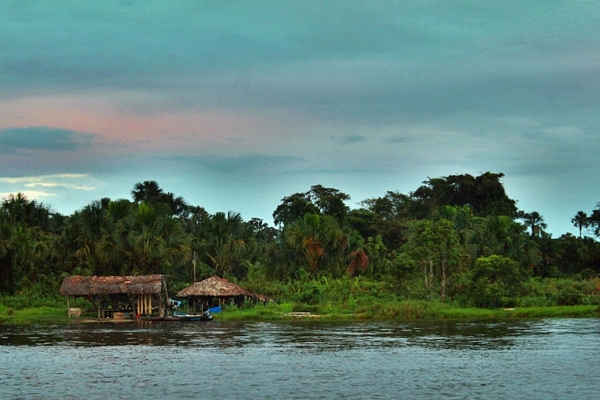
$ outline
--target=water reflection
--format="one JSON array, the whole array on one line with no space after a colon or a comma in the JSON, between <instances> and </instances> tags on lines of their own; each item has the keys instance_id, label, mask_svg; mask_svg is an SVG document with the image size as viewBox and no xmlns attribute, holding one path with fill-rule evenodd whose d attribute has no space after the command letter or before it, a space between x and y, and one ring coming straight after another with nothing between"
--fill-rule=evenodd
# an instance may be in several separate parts
<instances>
[{"instance_id":1,"label":"water reflection","mask_svg":"<svg viewBox=\"0 0 600 400\"><path fill-rule=\"evenodd\" d=\"M59 345L76 347L83 346L135 346L139 345L158 346L227 348L260 347L284 347L307 351L324 352L356 349L414 347L463 350L470 349L507 349L522 344L524 336L535 335L567 334L571 331L579 333L576 320L565 325L540 321L519 320L515 321L430 321L408 322L332 322L310 321L266 323L227 323L223 322L197 323L162 322L140 323L85 323L62 326L21 326L0 327L0 346L38 346ZM595 330L587 331L598 333L598 325Z\"/></svg>"},{"instance_id":2,"label":"water reflection","mask_svg":"<svg viewBox=\"0 0 600 400\"><path fill-rule=\"evenodd\" d=\"M597 373L597 362L600 357L600 319L565 319L561 320L499 321L340 322L304 321L268 323L110 323L76 324L65 326L0 326L0 398L234 398L238 399L321 398L529 398L595 398L600 385Z\"/></svg>"}]
</instances>

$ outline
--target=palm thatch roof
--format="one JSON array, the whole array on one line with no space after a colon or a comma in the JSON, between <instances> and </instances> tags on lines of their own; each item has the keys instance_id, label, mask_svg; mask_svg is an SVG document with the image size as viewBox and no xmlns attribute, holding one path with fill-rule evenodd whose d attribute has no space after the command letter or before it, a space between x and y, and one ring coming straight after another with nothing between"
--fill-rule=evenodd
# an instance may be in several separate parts
<instances>
[{"instance_id":1,"label":"palm thatch roof","mask_svg":"<svg viewBox=\"0 0 600 400\"><path fill-rule=\"evenodd\" d=\"M65 278L62 283L60 290L61 295L72 296L104 295L115 294L128 294L132 295L153 294L159 294L166 289L166 282L163 274L157 274L155 275L125 276L73 276Z\"/></svg>"},{"instance_id":2,"label":"palm thatch roof","mask_svg":"<svg viewBox=\"0 0 600 400\"><path fill-rule=\"evenodd\" d=\"M213 276L202 281L194 283L194 284L183 289L177 293L177 297L220 297L243 296L252 296L254 294L225 279L217 276Z\"/></svg>"}]
</instances>

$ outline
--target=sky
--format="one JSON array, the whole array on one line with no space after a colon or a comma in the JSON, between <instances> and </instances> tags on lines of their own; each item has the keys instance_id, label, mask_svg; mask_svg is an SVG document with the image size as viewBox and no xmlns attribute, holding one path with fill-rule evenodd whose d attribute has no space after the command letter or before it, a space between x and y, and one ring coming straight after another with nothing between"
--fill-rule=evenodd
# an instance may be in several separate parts
<instances>
[{"instance_id":1,"label":"sky","mask_svg":"<svg viewBox=\"0 0 600 400\"><path fill-rule=\"evenodd\" d=\"M300 0L208 1L58 1L0 0L0 198L19 191L67 215L102 197L130 199L134 183L155 179L162 188L211 213L233 210L247 220L256 216L272 224L272 214L283 198L318 184L350 194L349 207L358 208L364 199L384 196L388 190L409 194L429 178L459 174L504 173L504 188L520 210L540 212L554 237L579 231L569 221L580 210L590 214L600 200L600 1L463 1L429 0L407 1Z\"/></svg>"}]
</instances>

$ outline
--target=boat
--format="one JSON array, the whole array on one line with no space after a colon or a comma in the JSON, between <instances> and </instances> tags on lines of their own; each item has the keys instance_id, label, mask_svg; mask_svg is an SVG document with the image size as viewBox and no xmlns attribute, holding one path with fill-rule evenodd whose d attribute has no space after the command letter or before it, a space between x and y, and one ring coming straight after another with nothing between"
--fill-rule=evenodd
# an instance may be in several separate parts
<instances>
[{"instance_id":1,"label":"boat","mask_svg":"<svg viewBox=\"0 0 600 400\"><path fill-rule=\"evenodd\" d=\"M200 314L189 314L181 312L176 311L173 313L173 317L178 320L183 321L209 321L213 320L214 316L211 314L209 310L207 310Z\"/></svg>"},{"instance_id":2,"label":"boat","mask_svg":"<svg viewBox=\"0 0 600 400\"><path fill-rule=\"evenodd\" d=\"M191 321L199 321L203 322L212 321L214 317L208 309L201 314L189 314L181 312L175 311L173 315L161 316L151 316L147 315L141 316L136 316L136 319L144 321L176 321L180 322Z\"/></svg>"}]
</instances>

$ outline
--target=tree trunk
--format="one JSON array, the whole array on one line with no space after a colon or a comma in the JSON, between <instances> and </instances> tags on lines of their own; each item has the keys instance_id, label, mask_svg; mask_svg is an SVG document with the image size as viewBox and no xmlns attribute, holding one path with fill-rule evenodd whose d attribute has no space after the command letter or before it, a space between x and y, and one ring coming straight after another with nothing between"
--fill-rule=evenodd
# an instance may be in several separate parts
<instances>
[{"instance_id":1,"label":"tree trunk","mask_svg":"<svg viewBox=\"0 0 600 400\"><path fill-rule=\"evenodd\" d=\"M441 295L442 303L446 302L445 301L446 289L446 267L444 262L442 265L442 280L441 284L442 288L441 291Z\"/></svg>"},{"instance_id":2,"label":"tree trunk","mask_svg":"<svg viewBox=\"0 0 600 400\"><path fill-rule=\"evenodd\" d=\"M432 297L433 293L433 279L434 275L433 268L433 261L431 258L429 261L429 286L430 298Z\"/></svg>"}]
</instances>

